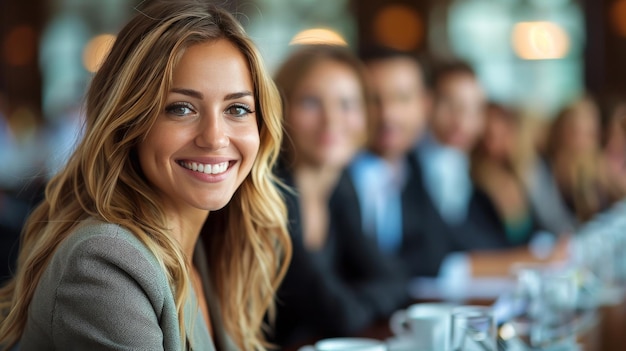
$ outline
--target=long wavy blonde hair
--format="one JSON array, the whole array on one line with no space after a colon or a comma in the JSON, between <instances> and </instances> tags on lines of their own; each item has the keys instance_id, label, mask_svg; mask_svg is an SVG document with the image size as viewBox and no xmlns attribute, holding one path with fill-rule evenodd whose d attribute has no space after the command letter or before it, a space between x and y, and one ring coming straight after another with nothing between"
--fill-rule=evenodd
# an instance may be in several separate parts
<instances>
[{"instance_id":1,"label":"long wavy blonde hair","mask_svg":"<svg viewBox=\"0 0 626 351\"><path fill-rule=\"evenodd\" d=\"M156 255L168 277L178 309L181 340L185 343L183 309L188 291L189 273L183 252L168 232L159 197L144 177L138 164L136 150L165 106L165 98L171 86L174 68L186 49L195 44L221 39L228 40L241 50L248 61L253 80L260 139L259 151L251 171L226 207L210 215L202 230L203 238L210 252L208 256L212 282L220 301L225 329L238 345L244 350L262 350L268 346L263 338L262 327L267 311L272 316L274 293L286 270L291 254L291 247L286 227L286 209L277 189L272 169L277 158L282 139L280 96L264 67L259 53L238 22L226 11L200 0L157 0L144 7L120 32L110 53L93 79L86 98L86 124L84 137L64 169L50 181L46 189L45 199L30 216L24 228L16 275L0 292L0 343L9 348L20 339L26 323L28 308L42 273L59 245L79 223L89 217L118 224L129 229Z\"/></svg>"},{"instance_id":2,"label":"long wavy blonde hair","mask_svg":"<svg viewBox=\"0 0 626 351\"><path fill-rule=\"evenodd\" d=\"M526 186L529 180L530 173L532 166L536 160L536 155L533 137L533 128L532 121L530 116L523 115L519 112L509 107L492 102L486 105L487 120L487 124L491 123L492 119L505 124L507 129L511 130L514 135L510 149L506 151L506 155L499 162L501 167L520 181L522 185ZM483 137L472 151L471 155L472 171L472 175L477 183L486 184L490 182L490 168L485 167L486 163L493 162L493 156L489 155L486 137L488 136L483 134Z\"/></svg>"},{"instance_id":3,"label":"long wavy blonde hair","mask_svg":"<svg viewBox=\"0 0 626 351\"><path fill-rule=\"evenodd\" d=\"M550 129L547 146L547 158L550 163L556 182L565 198L571 203L574 213L579 220L584 222L590 219L596 214L624 196L622 189L614 188L610 181L606 161L601 154L600 145L600 116L596 101L590 95L585 95L563 108L554 121Z\"/></svg>"}]
</instances>

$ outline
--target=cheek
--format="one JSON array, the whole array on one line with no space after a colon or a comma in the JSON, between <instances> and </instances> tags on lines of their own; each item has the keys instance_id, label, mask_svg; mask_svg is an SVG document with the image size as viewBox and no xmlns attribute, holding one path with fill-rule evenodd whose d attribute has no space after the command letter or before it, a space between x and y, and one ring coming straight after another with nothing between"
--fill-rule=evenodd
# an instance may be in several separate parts
<instances>
[{"instance_id":1,"label":"cheek","mask_svg":"<svg viewBox=\"0 0 626 351\"><path fill-rule=\"evenodd\" d=\"M148 134L147 138L138 145L138 156L140 165L144 173L148 173L149 169L154 168L158 162L163 162L162 159L166 157L167 149L173 148L168 145L173 142L174 136L170 137L163 137L159 134L159 130L153 130Z\"/></svg>"},{"instance_id":2,"label":"cheek","mask_svg":"<svg viewBox=\"0 0 626 351\"><path fill-rule=\"evenodd\" d=\"M363 111L358 110L346 113L345 118L344 117L346 129L352 133L364 133L366 128L366 118Z\"/></svg>"},{"instance_id":3,"label":"cheek","mask_svg":"<svg viewBox=\"0 0 626 351\"><path fill-rule=\"evenodd\" d=\"M155 139L151 133L147 139L140 143L137 147L137 154L139 165L139 167L146 178L147 182L160 189L162 182L165 178L163 175L171 173L171 168L167 163L168 159L162 143L155 142Z\"/></svg>"},{"instance_id":4,"label":"cheek","mask_svg":"<svg viewBox=\"0 0 626 351\"><path fill-rule=\"evenodd\" d=\"M424 111L420 103L419 102L415 102L411 104L410 105L408 109L407 107L407 115L411 115L410 116L416 125L417 124L421 125L425 123Z\"/></svg>"},{"instance_id":5,"label":"cheek","mask_svg":"<svg viewBox=\"0 0 626 351\"><path fill-rule=\"evenodd\" d=\"M472 135L479 134L484 131L485 127L485 123L484 119L481 114L475 113L471 113L464 116L463 120L458 122L463 122L462 124L466 133Z\"/></svg>"},{"instance_id":6,"label":"cheek","mask_svg":"<svg viewBox=\"0 0 626 351\"><path fill-rule=\"evenodd\" d=\"M453 123L453 115L454 113L452 109L446 106L442 106L437 112L438 112L435 119L434 120L435 125L441 128L446 128Z\"/></svg>"},{"instance_id":7,"label":"cheek","mask_svg":"<svg viewBox=\"0 0 626 351\"><path fill-rule=\"evenodd\" d=\"M242 142L242 147L249 156L250 158L254 159L259 151L260 145L260 137L258 129L256 127L248 133L247 133L241 138Z\"/></svg>"},{"instance_id":8,"label":"cheek","mask_svg":"<svg viewBox=\"0 0 626 351\"><path fill-rule=\"evenodd\" d=\"M246 135L238 138L237 142L239 151L242 155L243 163L242 161L241 169L246 176L251 170L255 162L259 152L260 148L260 138L258 133L249 133Z\"/></svg>"}]
</instances>

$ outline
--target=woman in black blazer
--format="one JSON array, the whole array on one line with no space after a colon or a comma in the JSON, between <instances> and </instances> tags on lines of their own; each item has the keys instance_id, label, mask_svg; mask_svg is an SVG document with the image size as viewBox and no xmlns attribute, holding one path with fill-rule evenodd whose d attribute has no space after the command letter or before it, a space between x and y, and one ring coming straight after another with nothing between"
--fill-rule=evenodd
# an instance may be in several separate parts
<instances>
[{"instance_id":1,"label":"woman in black blazer","mask_svg":"<svg viewBox=\"0 0 626 351\"><path fill-rule=\"evenodd\" d=\"M346 212L359 212L356 200L348 205L356 208L337 208L333 198L339 193L351 190L351 181L343 170L365 141L367 118L366 96L363 69L360 62L345 47L319 46L299 47L278 71L276 81L283 97L287 136L285 140L279 176L289 188L284 191L289 215L289 230L293 243L292 262L278 294L278 311L273 338L275 343L283 346L323 337L355 334L379 319L387 316L407 302L406 282L389 261L379 253L374 243L355 232L341 230Z\"/></svg>"}]
</instances>

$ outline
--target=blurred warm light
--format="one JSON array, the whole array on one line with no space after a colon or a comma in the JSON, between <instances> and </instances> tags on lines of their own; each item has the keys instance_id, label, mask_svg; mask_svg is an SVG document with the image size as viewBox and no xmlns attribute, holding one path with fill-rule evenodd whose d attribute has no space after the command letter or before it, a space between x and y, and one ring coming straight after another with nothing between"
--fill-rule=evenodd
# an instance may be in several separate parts
<instances>
[{"instance_id":1,"label":"blurred warm light","mask_svg":"<svg viewBox=\"0 0 626 351\"><path fill-rule=\"evenodd\" d=\"M295 35L289 44L292 45L332 45L347 46L346 40L338 33L334 31L329 29L319 28L314 28L312 29L304 30Z\"/></svg>"},{"instance_id":2,"label":"blurred warm light","mask_svg":"<svg viewBox=\"0 0 626 351\"><path fill-rule=\"evenodd\" d=\"M10 65L15 66L20 66L27 65L34 61L36 53L36 35L35 31L32 27L25 25L20 25L10 30L4 39L3 52L5 61Z\"/></svg>"},{"instance_id":3,"label":"blurred warm light","mask_svg":"<svg viewBox=\"0 0 626 351\"><path fill-rule=\"evenodd\" d=\"M528 60L557 59L563 58L567 55L569 48L569 37L563 28L556 24L551 22L520 22L515 25L512 35L513 47L516 53L520 58Z\"/></svg>"},{"instance_id":4,"label":"blurred warm light","mask_svg":"<svg viewBox=\"0 0 626 351\"><path fill-rule=\"evenodd\" d=\"M417 48L422 40L424 35L423 22L419 13L414 9L407 5L388 5L382 9L375 18L373 26L376 39L379 43L392 48L409 51Z\"/></svg>"},{"instance_id":5,"label":"blurred warm light","mask_svg":"<svg viewBox=\"0 0 626 351\"><path fill-rule=\"evenodd\" d=\"M85 68L90 72L96 72L99 68L108 54L115 40L115 36L110 34L101 34L91 39L87 44L84 49L83 54L83 63Z\"/></svg>"},{"instance_id":6,"label":"blurred warm light","mask_svg":"<svg viewBox=\"0 0 626 351\"><path fill-rule=\"evenodd\" d=\"M500 338L506 341L511 339L516 336L516 334L515 327L509 323L504 323L500 329L498 335L499 333Z\"/></svg>"},{"instance_id":7,"label":"blurred warm light","mask_svg":"<svg viewBox=\"0 0 626 351\"><path fill-rule=\"evenodd\" d=\"M614 29L618 35L626 37L626 0L618 0L612 3L610 10L610 18L612 25Z\"/></svg>"}]
</instances>

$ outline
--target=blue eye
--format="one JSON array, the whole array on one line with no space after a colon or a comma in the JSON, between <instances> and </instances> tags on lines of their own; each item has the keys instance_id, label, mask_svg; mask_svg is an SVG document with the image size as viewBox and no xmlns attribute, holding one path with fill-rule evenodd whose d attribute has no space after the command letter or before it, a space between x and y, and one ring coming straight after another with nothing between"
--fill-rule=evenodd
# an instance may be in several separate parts
<instances>
[{"instance_id":1,"label":"blue eye","mask_svg":"<svg viewBox=\"0 0 626 351\"><path fill-rule=\"evenodd\" d=\"M174 103L166 107L165 111L169 114L170 114L177 116L185 116L191 114L195 112L190 104L186 103Z\"/></svg>"},{"instance_id":2,"label":"blue eye","mask_svg":"<svg viewBox=\"0 0 626 351\"><path fill-rule=\"evenodd\" d=\"M230 115L237 117L242 117L248 114L254 113L253 112L248 105L241 104L236 104L227 108L225 112Z\"/></svg>"},{"instance_id":3,"label":"blue eye","mask_svg":"<svg viewBox=\"0 0 626 351\"><path fill-rule=\"evenodd\" d=\"M299 103L303 108L308 109L318 109L322 104L319 98L318 98L314 96L306 96L302 98L301 98L299 102Z\"/></svg>"}]
</instances>

